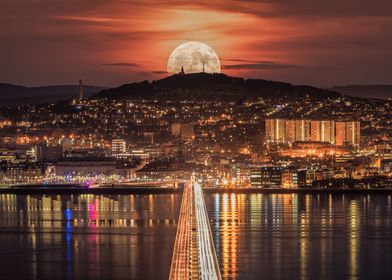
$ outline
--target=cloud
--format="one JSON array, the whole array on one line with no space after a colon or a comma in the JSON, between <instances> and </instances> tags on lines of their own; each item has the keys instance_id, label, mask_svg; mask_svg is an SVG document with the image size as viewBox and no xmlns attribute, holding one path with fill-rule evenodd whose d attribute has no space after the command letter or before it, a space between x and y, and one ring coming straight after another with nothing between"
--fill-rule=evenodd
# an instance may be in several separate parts
<instances>
[{"instance_id":1,"label":"cloud","mask_svg":"<svg viewBox=\"0 0 392 280\"><path fill-rule=\"evenodd\" d=\"M129 21L122 19L115 18L97 17L76 16L71 16L64 15L60 16L54 16L50 19L55 22L63 22L68 24L72 23L79 24L90 24L105 25L115 23L121 23L123 24L129 22Z\"/></svg>"},{"instance_id":2,"label":"cloud","mask_svg":"<svg viewBox=\"0 0 392 280\"><path fill-rule=\"evenodd\" d=\"M142 71L137 71L139 72L135 72L133 73L139 76L147 77L150 76L151 73L150 72Z\"/></svg>"},{"instance_id":3,"label":"cloud","mask_svg":"<svg viewBox=\"0 0 392 280\"><path fill-rule=\"evenodd\" d=\"M368 0L330 0L326 1L300 0L293 1L289 0L229 0L227 1L200 1L199 5L213 9L249 14L263 18L270 17L392 17L392 2L389 0L377 0L377 5L374 1Z\"/></svg>"},{"instance_id":4,"label":"cloud","mask_svg":"<svg viewBox=\"0 0 392 280\"><path fill-rule=\"evenodd\" d=\"M251 70L278 70L301 69L328 69L325 67L316 67L312 66L300 65L282 63L271 61L255 61L236 59L228 59L230 60L225 60L223 61L239 62L243 62L237 64L223 65L222 68L226 70L244 70L242 69Z\"/></svg>"},{"instance_id":5,"label":"cloud","mask_svg":"<svg viewBox=\"0 0 392 280\"><path fill-rule=\"evenodd\" d=\"M165 69L168 57L173 49L181 43L192 40L204 42L214 48L220 57L233 58L221 60L222 68L228 75L250 76L301 83L310 83L318 85L353 83L390 83L392 66L392 38L389 34L392 27L392 1L388 0L337 0L320 1L308 0L200 0L196 1L178 0L169 1L159 0L55 0L15 0L5 2L0 10L0 41L8 44L0 44L0 58L3 66L0 70L0 75L3 80L27 84L68 83L76 76L89 76L89 82L111 85L138 80L144 75L158 77L167 73L154 69ZM324 71L331 68L335 71Z\"/></svg>"},{"instance_id":6,"label":"cloud","mask_svg":"<svg viewBox=\"0 0 392 280\"><path fill-rule=\"evenodd\" d=\"M232 62L250 63L255 63L268 64L272 64L277 63L277 62L265 60L266 61L262 60L264 61L251 60L237 59L223 59L225 58L219 60L223 61Z\"/></svg>"},{"instance_id":7,"label":"cloud","mask_svg":"<svg viewBox=\"0 0 392 280\"><path fill-rule=\"evenodd\" d=\"M101 65L106 66L111 66L126 67L137 68L142 67L138 64L134 63L105 63Z\"/></svg>"},{"instance_id":8,"label":"cloud","mask_svg":"<svg viewBox=\"0 0 392 280\"><path fill-rule=\"evenodd\" d=\"M303 0L215 0L217 1L205 0L192 1L184 0L174 0L170 1L158 0L120 0L116 1L110 0L86 0L82 1L76 0L18 0L5 2L3 6L14 6L18 5L18 9L23 9L39 12L43 9L30 9L34 6L43 6L45 11L56 12L64 12L72 15L78 12L84 14L103 9L108 9L115 12L131 9L141 10L164 9L184 9L188 10L207 9L232 12L237 13L244 13L262 17L308 16L351 17L371 16L376 17L391 17L392 2L389 0L331 0L325 1Z\"/></svg>"}]
</instances>

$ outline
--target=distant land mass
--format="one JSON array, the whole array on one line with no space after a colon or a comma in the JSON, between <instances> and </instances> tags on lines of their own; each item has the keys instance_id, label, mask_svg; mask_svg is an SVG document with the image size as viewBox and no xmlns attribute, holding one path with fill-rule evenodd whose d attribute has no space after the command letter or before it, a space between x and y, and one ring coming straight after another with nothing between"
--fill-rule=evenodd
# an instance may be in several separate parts
<instances>
[{"instance_id":1,"label":"distant land mass","mask_svg":"<svg viewBox=\"0 0 392 280\"><path fill-rule=\"evenodd\" d=\"M336 98L341 96L341 94L332 90L324 89L303 85L293 85L288 83L258 79L247 79L236 77L231 77L224 74L192 73L194 74L177 74L158 80L150 82L148 81L126 84L116 88L106 89L94 94L91 98L126 99L147 99L151 98L164 99L178 99L185 96L189 98L190 94L194 99L207 100L224 100L228 101L256 97L271 97L292 98L308 96L314 98Z\"/></svg>"},{"instance_id":2,"label":"distant land mass","mask_svg":"<svg viewBox=\"0 0 392 280\"><path fill-rule=\"evenodd\" d=\"M175 74L159 80L137 82L126 84L113 88L84 85L84 94L85 98L131 99L149 99L176 100L191 97L196 100L219 101L217 100L233 101L244 100L248 98L266 97L289 98L294 98L307 96L318 99L339 97L343 95L365 98L374 98L383 99L392 98L392 85L361 85L337 86L327 89L304 85L294 85L289 83L259 79L246 79L238 77L233 77L222 74L195 73L191 74ZM57 85L51 86L29 87L0 83L0 106L11 105L39 104L79 98L79 85Z\"/></svg>"},{"instance_id":3,"label":"distant land mass","mask_svg":"<svg viewBox=\"0 0 392 280\"><path fill-rule=\"evenodd\" d=\"M0 83L0 105L14 105L37 104L49 102L54 102L62 100L67 100L79 97L79 85L58 85L52 86L30 87L19 86L10 84ZM83 86L84 96L87 98L98 92L103 90L106 87L92 86L87 86Z\"/></svg>"},{"instance_id":4,"label":"distant land mass","mask_svg":"<svg viewBox=\"0 0 392 280\"><path fill-rule=\"evenodd\" d=\"M337 86L330 88L331 90L342 93L344 95L359 97L364 98L370 98L385 99L392 98L392 85L351 85L347 86Z\"/></svg>"}]
</instances>

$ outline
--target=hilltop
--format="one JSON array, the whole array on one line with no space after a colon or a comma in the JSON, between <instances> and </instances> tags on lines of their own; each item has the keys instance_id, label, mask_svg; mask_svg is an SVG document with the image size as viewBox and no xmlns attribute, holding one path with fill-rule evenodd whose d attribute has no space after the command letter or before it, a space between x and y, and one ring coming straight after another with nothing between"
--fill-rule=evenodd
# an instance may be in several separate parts
<instances>
[{"instance_id":1,"label":"hilltop","mask_svg":"<svg viewBox=\"0 0 392 280\"><path fill-rule=\"evenodd\" d=\"M125 99L173 98L175 99L180 97L184 94L190 95L197 99L213 99L247 97L294 97L292 98L308 96L314 98L335 98L342 95L334 91L303 85L293 85L288 83L258 79L247 79L236 77L232 77L222 74L195 73L193 74L177 74L158 80L150 82L146 81L135 83L126 84L116 88L103 90L92 96L92 98Z\"/></svg>"}]
</instances>

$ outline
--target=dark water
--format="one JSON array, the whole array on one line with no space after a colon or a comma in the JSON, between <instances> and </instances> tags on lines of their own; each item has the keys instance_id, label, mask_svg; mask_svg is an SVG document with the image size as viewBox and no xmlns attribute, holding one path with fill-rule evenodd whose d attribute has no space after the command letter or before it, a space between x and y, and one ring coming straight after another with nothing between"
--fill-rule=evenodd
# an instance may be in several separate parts
<instances>
[{"instance_id":1,"label":"dark water","mask_svg":"<svg viewBox=\"0 0 392 280\"><path fill-rule=\"evenodd\" d=\"M44 196L0 195L0 279L167 279L169 272L176 230L178 214L181 199L181 195L143 195L109 196L78 195L72 196Z\"/></svg>"},{"instance_id":2,"label":"dark water","mask_svg":"<svg viewBox=\"0 0 392 280\"><path fill-rule=\"evenodd\" d=\"M308 195L290 194L286 195L238 194L217 194L205 196L209 215L222 275L224 279L392 279L392 197L385 195Z\"/></svg>"},{"instance_id":3,"label":"dark water","mask_svg":"<svg viewBox=\"0 0 392 280\"><path fill-rule=\"evenodd\" d=\"M209 194L205 196L223 279L392 279L392 197L383 195L315 195ZM91 195L59 196L32 196L0 195L0 279L167 279L169 271L177 224L181 195L143 195L95 196Z\"/></svg>"}]
</instances>

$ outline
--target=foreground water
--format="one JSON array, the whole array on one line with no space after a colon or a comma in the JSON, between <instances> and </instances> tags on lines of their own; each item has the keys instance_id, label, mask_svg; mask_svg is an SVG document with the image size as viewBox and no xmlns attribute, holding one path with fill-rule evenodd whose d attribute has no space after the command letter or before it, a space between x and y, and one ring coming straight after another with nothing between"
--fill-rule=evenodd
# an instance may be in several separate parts
<instances>
[{"instance_id":1,"label":"foreground water","mask_svg":"<svg viewBox=\"0 0 392 280\"><path fill-rule=\"evenodd\" d=\"M221 268L223 279L392 279L392 199L390 195L307 195L289 194L285 195L239 194L217 194L205 196L217 253Z\"/></svg>"},{"instance_id":2,"label":"foreground water","mask_svg":"<svg viewBox=\"0 0 392 280\"><path fill-rule=\"evenodd\" d=\"M205 198L223 279L392 279L392 197L385 195L311 195L294 194L274 195L251 194L207 194ZM181 199L181 195L126 195L104 196L85 195L63 196L48 196L0 195L0 279L167 279L169 272Z\"/></svg>"},{"instance_id":3,"label":"foreground water","mask_svg":"<svg viewBox=\"0 0 392 280\"><path fill-rule=\"evenodd\" d=\"M169 272L181 195L149 195L103 196L84 195L70 196L44 196L0 195L0 279L167 279Z\"/></svg>"}]
</instances>

